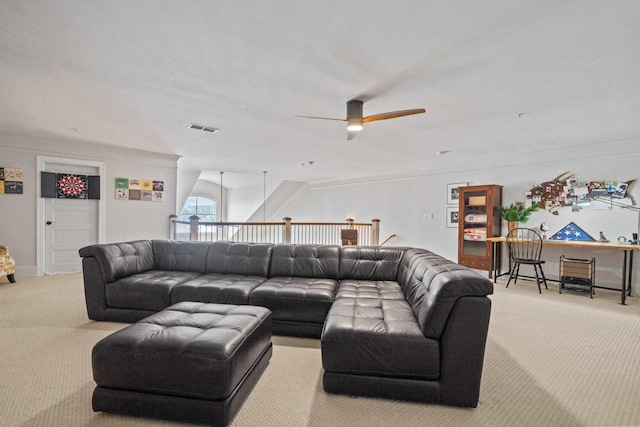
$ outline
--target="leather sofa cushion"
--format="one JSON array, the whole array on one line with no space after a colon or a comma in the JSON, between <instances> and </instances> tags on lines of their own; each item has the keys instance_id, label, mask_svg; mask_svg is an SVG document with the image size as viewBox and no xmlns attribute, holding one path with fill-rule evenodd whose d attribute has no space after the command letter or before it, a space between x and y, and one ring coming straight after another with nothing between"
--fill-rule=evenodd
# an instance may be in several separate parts
<instances>
[{"instance_id":1,"label":"leather sofa cushion","mask_svg":"<svg viewBox=\"0 0 640 427\"><path fill-rule=\"evenodd\" d=\"M94 245L79 249L79 253L81 257L86 257L91 256L95 257L99 265L103 280L106 282L112 282L120 278L154 269L154 256L151 241L147 240L136 241L119 243Z\"/></svg>"},{"instance_id":2,"label":"leather sofa cushion","mask_svg":"<svg viewBox=\"0 0 640 427\"><path fill-rule=\"evenodd\" d=\"M284 276L287 277L300 277L323 278L337 279L339 274L340 252L340 246L308 245L279 244L274 246L271 258L270 275L272 277Z\"/></svg>"},{"instance_id":3,"label":"leather sofa cushion","mask_svg":"<svg viewBox=\"0 0 640 427\"><path fill-rule=\"evenodd\" d=\"M440 374L440 350L438 341L424 336L409 305L403 300L387 300L372 298L351 298L345 297L336 299L329 312L322 333L321 342L323 367L327 371L335 373L429 380L437 380Z\"/></svg>"},{"instance_id":4,"label":"leather sofa cushion","mask_svg":"<svg viewBox=\"0 0 640 427\"><path fill-rule=\"evenodd\" d=\"M240 305L249 303L249 295L257 286L265 281L265 277L254 276L215 274L206 274L192 280L178 284L171 289L171 304L183 301L193 301L209 303L234 304Z\"/></svg>"},{"instance_id":5,"label":"leather sofa cushion","mask_svg":"<svg viewBox=\"0 0 640 427\"><path fill-rule=\"evenodd\" d=\"M93 376L98 386L153 394L212 400L220 400L228 397L255 363L271 346L272 321L269 311L261 307L182 302L148 317L99 341L94 347L92 353Z\"/></svg>"},{"instance_id":6,"label":"leather sofa cushion","mask_svg":"<svg viewBox=\"0 0 640 427\"><path fill-rule=\"evenodd\" d=\"M210 244L206 260L205 273L233 274L266 277L268 274L271 252L274 244L263 243L215 242Z\"/></svg>"},{"instance_id":7,"label":"leather sofa cushion","mask_svg":"<svg viewBox=\"0 0 640 427\"><path fill-rule=\"evenodd\" d=\"M423 249L408 249L399 269L399 282L425 336L436 339L440 338L449 317L451 310L458 299L462 297L477 296L485 296L493 293L493 283L476 272Z\"/></svg>"},{"instance_id":8,"label":"leather sofa cushion","mask_svg":"<svg viewBox=\"0 0 640 427\"><path fill-rule=\"evenodd\" d=\"M341 248L340 278L344 279L393 281L397 280L397 275L399 264L405 251L405 248L364 247L363 246L355 247L346 246Z\"/></svg>"},{"instance_id":9,"label":"leather sofa cushion","mask_svg":"<svg viewBox=\"0 0 640 427\"><path fill-rule=\"evenodd\" d=\"M186 271L204 273L206 257L209 248L211 244L206 242L182 242L166 240L154 240L152 243L155 262L155 269L169 271Z\"/></svg>"},{"instance_id":10,"label":"leather sofa cushion","mask_svg":"<svg viewBox=\"0 0 640 427\"><path fill-rule=\"evenodd\" d=\"M183 272L151 270L147 272L136 274L105 284L106 303L108 307L125 309L148 310L159 311L171 305L171 291L173 287L180 283L194 279L201 274L193 272Z\"/></svg>"},{"instance_id":11,"label":"leather sofa cushion","mask_svg":"<svg viewBox=\"0 0 640 427\"><path fill-rule=\"evenodd\" d=\"M404 294L398 283L394 281L380 281L358 280L349 280L348 279L340 281L336 295L336 299L344 297L361 298L392 299L406 300Z\"/></svg>"},{"instance_id":12,"label":"leather sofa cushion","mask_svg":"<svg viewBox=\"0 0 640 427\"><path fill-rule=\"evenodd\" d=\"M333 279L327 279L292 277L276 277L269 279L257 287L251 294L249 299L250 304L266 307L272 311L274 320L319 323L323 323L334 299L335 292L337 287L337 281Z\"/></svg>"}]
</instances>

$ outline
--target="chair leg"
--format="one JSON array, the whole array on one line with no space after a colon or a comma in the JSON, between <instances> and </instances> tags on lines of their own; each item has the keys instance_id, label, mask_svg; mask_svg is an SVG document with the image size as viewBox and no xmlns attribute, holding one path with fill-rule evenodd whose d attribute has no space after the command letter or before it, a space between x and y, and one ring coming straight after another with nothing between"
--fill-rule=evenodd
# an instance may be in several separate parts
<instances>
[{"instance_id":1,"label":"chair leg","mask_svg":"<svg viewBox=\"0 0 640 427\"><path fill-rule=\"evenodd\" d=\"M519 275L520 263L517 263L517 266L515 274L514 283L515 284L517 284L517 280Z\"/></svg>"},{"instance_id":2,"label":"chair leg","mask_svg":"<svg viewBox=\"0 0 640 427\"><path fill-rule=\"evenodd\" d=\"M537 264L533 264L535 274L536 278L536 282L539 290L540 295L541 293L541 285L540 287L541 280L539 276L538 270L538 266Z\"/></svg>"},{"instance_id":3,"label":"chair leg","mask_svg":"<svg viewBox=\"0 0 640 427\"><path fill-rule=\"evenodd\" d=\"M545 289L549 290L548 289L546 278L541 264L539 266L541 275L543 279L543 282L545 286Z\"/></svg>"},{"instance_id":4,"label":"chair leg","mask_svg":"<svg viewBox=\"0 0 640 427\"><path fill-rule=\"evenodd\" d=\"M509 278L506 287L507 289L510 283L513 277L516 270L516 266L518 266L518 264L516 263L514 263L509 273Z\"/></svg>"}]
</instances>

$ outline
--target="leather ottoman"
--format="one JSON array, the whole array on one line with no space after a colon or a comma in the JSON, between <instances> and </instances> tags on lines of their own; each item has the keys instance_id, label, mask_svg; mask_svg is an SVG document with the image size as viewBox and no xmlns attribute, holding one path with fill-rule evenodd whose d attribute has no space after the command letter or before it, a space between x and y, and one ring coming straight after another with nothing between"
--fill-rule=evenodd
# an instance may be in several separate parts
<instances>
[{"instance_id":1,"label":"leather ottoman","mask_svg":"<svg viewBox=\"0 0 640 427\"><path fill-rule=\"evenodd\" d=\"M93 376L97 385L93 394L93 410L111 413L215 425L226 425L231 422L266 368L272 353L272 314L264 307L188 302L181 302L112 334L99 341L93 348L92 357Z\"/></svg>"}]
</instances>

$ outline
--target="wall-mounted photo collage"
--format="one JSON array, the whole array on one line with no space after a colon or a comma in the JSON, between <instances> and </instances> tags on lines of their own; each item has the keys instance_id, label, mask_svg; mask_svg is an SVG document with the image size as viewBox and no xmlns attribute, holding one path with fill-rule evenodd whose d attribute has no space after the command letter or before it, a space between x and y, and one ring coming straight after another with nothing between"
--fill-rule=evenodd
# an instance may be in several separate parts
<instances>
[{"instance_id":1,"label":"wall-mounted photo collage","mask_svg":"<svg viewBox=\"0 0 640 427\"><path fill-rule=\"evenodd\" d=\"M124 178L116 178L115 182L116 200L135 200L161 202L164 200L164 181L150 180L146 179Z\"/></svg>"},{"instance_id":2,"label":"wall-mounted photo collage","mask_svg":"<svg viewBox=\"0 0 640 427\"><path fill-rule=\"evenodd\" d=\"M596 209L610 209L612 205L621 206L634 206L635 202L631 196L629 188L634 181L609 181L579 180L574 173L567 172L550 181L534 186L526 195L529 202L539 202L541 208L549 210L552 214L557 215L560 207L571 206L574 211L579 211L581 204L590 204Z\"/></svg>"}]
</instances>

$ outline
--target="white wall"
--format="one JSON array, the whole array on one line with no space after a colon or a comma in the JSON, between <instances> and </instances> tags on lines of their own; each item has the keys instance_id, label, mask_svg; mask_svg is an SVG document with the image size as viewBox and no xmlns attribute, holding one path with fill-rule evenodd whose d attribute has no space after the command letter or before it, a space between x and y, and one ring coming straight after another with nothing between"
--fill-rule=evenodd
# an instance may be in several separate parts
<instances>
[{"instance_id":1,"label":"white wall","mask_svg":"<svg viewBox=\"0 0 640 427\"><path fill-rule=\"evenodd\" d=\"M257 222L270 221L280 221L282 218L273 219L273 214L279 207L272 197L274 192L280 188L283 182L282 179L268 177L266 181L266 185L262 183L258 185L246 186L234 188L228 190L228 221L244 222L245 221Z\"/></svg>"},{"instance_id":2,"label":"white wall","mask_svg":"<svg viewBox=\"0 0 640 427\"><path fill-rule=\"evenodd\" d=\"M36 274L37 241L36 230L36 207L39 196L36 192L37 180L37 155L106 162L106 176L102 176L101 180L106 180L106 193L100 196L106 207L105 242L112 242L139 239L169 238L169 215L176 213L177 156L156 154L137 150L131 150L82 142L22 136L7 134L0 134L0 166L22 168L24 175L23 195L0 194L0 242L10 247L17 264L17 275L31 276ZM161 202L148 202L115 200L115 177L120 177L161 180L165 183L165 200Z\"/></svg>"},{"instance_id":3,"label":"white wall","mask_svg":"<svg viewBox=\"0 0 640 427\"><path fill-rule=\"evenodd\" d=\"M179 213L186 202L187 198L191 195L194 188L198 183L198 179L201 172L198 170L185 169L180 167L180 159L178 162L176 199L176 214L180 214ZM198 195L206 196L213 199L216 199L216 197L211 196L206 193Z\"/></svg>"},{"instance_id":4,"label":"white wall","mask_svg":"<svg viewBox=\"0 0 640 427\"><path fill-rule=\"evenodd\" d=\"M551 159L543 163L528 165L509 165L488 169L479 165L471 170L444 174L424 175L348 184L311 185L285 208L286 214L298 221L344 221L348 216L363 222L376 218L381 220L381 240L392 234L398 234L387 245L414 246L426 248L452 260L457 260L457 228L446 228L445 221L447 206L446 189L448 183L467 182L471 185L494 184L503 186L503 205L525 200L525 193L536 184L550 180L567 171L576 172L578 180L626 181L638 178L638 159L627 156L604 154L598 158L582 159L578 161ZM526 226L537 228L543 220L550 226L549 235L553 234L572 221L597 239L601 230L612 241L620 235L630 238L632 232L638 231L638 213L618 208L608 211L594 210L586 206L580 213L573 213L570 207L564 207L557 216L545 211L535 212ZM550 278L557 278L558 257L564 252L568 256L585 258L596 256L598 283L607 286L620 287L622 256L618 251L586 253L582 251L557 249L546 246L542 254L547 261L545 270ZM636 200L640 195L640 181L630 185L630 191ZM636 271L640 259L636 256ZM632 282L637 282L637 271ZM638 294L640 287L633 290Z\"/></svg>"}]
</instances>

